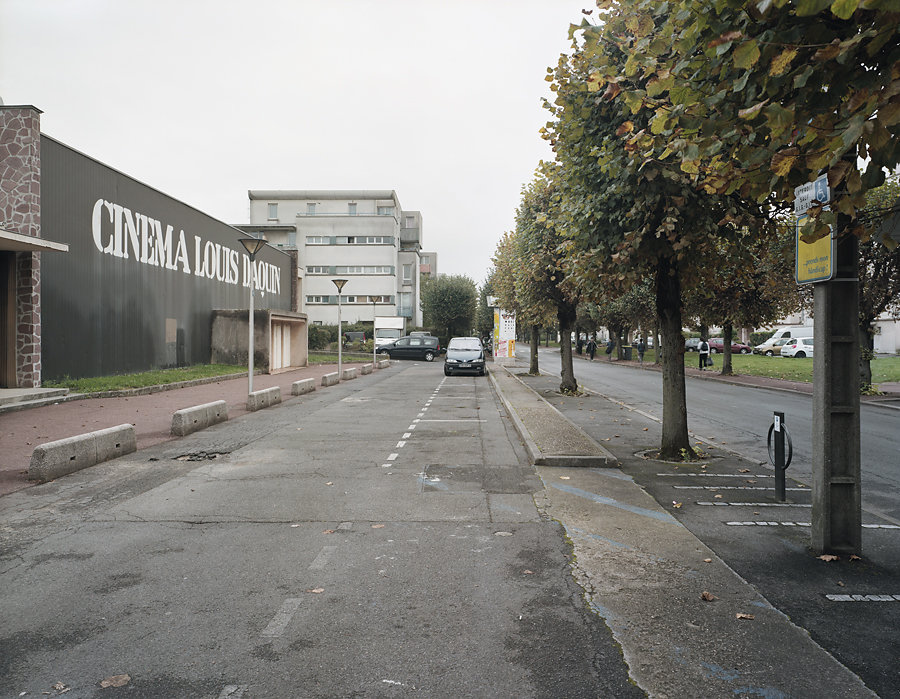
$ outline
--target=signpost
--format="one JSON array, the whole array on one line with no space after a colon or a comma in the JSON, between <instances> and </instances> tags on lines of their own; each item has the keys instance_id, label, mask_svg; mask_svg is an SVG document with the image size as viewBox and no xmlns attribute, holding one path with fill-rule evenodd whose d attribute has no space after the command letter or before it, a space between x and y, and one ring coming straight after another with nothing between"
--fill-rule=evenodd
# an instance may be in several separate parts
<instances>
[{"instance_id":1,"label":"signpost","mask_svg":"<svg viewBox=\"0 0 900 699\"><path fill-rule=\"evenodd\" d=\"M860 413L859 409L858 272L859 259L858 240L846 230L848 216L839 215L837 226L822 240L807 244L799 238L809 208L816 204L827 205L832 200L826 174L812 182L796 188L794 210L798 220L796 232L797 255L795 271L797 284L814 283L814 319L813 464L811 544L818 553L860 554L861 550Z\"/></svg>"},{"instance_id":2,"label":"signpost","mask_svg":"<svg viewBox=\"0 0 900 699\"><path fill-rule=\"evenodd\" d=\"M795 259L795 279L798 284L803 284L830 280L834 275L835 245L834 227L829 235L810 243L801 240L802 229L809 219L807 212L815 201L826 206L830 201L830 189L827 183L827 176L823 175L813 182L802 185L795 188L794 212L797 218L795 233L796 254Z\"/></svg>"}]
</instances>

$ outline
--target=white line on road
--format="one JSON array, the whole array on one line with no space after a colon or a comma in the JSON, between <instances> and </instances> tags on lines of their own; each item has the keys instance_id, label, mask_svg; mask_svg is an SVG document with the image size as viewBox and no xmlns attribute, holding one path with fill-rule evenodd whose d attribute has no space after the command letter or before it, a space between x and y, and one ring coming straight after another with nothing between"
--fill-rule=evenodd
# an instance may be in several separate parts
<instances>
[{"instance_id":1,"label":"white line on road","mask_svg":"<svg viewBox=\"0 0 900 699\"><path fill-rule=\"evenodd\" d=\"M312 562L309 567L310 570L320 570L324 569L328 562L328 560L337 548L336 546L324 546L320 552Z\"/></svg>"},{"instance_id":2,"label":"white line on road","mask_svg":"<svg viewBox=\"0 0 900 699\"><path fill-rule=\"evenodd\" d=\"M890 595L886 594L882 595L874 594L861 595L857 594L825 594L826 599L837 602L891 602L900 601L900 594L896 595Z\"/></svg>"},{"instance_id":3,"label":"white line on road","mask_svg":"<svg viewBox=\"0 0 900 699\"><path fill-rule=\"evenodd\" d=\"M399 440L395 448L401 448L405 447L406 443L406 442L401 440L400 442Z\"/></svg>"},{"instance_id":4,"label":"white line on road","mask_svg":"<svg viewBox=\"0 0 900 699\"><path fill-rule=\"evenodd\" d=\"M248 687L245 685L227 685L222 690L218 696L218 699L240 699Z\"/></svg>"},{"instance_id":5,"label":"white line on road","mask_svg":"<svg viewBox=\"0 0 900 699\"><path fill-rule=\"evenodd\" d=\"M281 636L296 612L301 606L302 600L298 598L289 598L285 600L280 609L261 634L263 637L274 638Z\"/></svg>"},{"instance_id":6,"label":"white line on road","mask_svg":"<svg viewBox=\"0 0 900 699\"><path fill-rule=\"evenodd\" d=\"M487 422L483 419L470 418L466 419L428 419L420 420L420 422Z\"/></svg>"},{"instance_id":7,"label":"white line on road","mask_svg":"<svg viewBox=\"0 0 900 699\"><path fill-rule=\"evenodd\" d=\"M673 489L684 489L722 490L740 490L763 491L774 491L775 488L760 486L723 486L719 485L715 486L707 485L673 485ZM784 489L787 491L810 492L809 488L791 488Z\"/></svg>"},{"instance_id":8,"label":"white line on road","mask_svg":"<svg viewBox=\"0 0 900 699\"><path fill-rule=\"evenodd\" d=\"M707 477L730 478L773 478L776 476L769 474L758 474L754 475L750 474L726 474L704 473L657 473L656 476L675 477Z\"/></svg>"},{"instance_id":9,"label":"white line on road","mask_svg":"<svg viewBox=\"0 0 900 699\"><path fill-rule=\"evenodd\" d=\"M782 503L770 503L748 502L716 502L698 501L696 504L700 506L728 506L751 507L793 507L810 508L812 504Z\"/></svg>"},{"instance_id":10,"label":"white line on road","mask_svg":"<svg viewBox=\"0 0 900 699\"><path fill-rule=\"evenodd\" d=\"M403 435L402 439L409 439L411 436L411 432L407 432Z\"/></svg>"},{"instance_id":11,"label":"white line on road","mask_svg":"<svg viewBox=\"0 0 900 699\"><path fill-rule=\"evenodd\" d=\"M387 458L388 461L392 461L396 460L399 454L397 453L391 453Z\"/></svg>"}]
</instances>

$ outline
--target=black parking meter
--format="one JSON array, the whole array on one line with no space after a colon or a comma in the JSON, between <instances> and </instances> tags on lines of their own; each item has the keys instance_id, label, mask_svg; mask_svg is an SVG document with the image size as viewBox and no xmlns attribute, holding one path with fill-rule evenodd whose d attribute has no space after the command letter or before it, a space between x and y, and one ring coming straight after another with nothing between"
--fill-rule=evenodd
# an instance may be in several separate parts
<instances>
[{"instance_id":1,"label":"black parking meter","mask_svg":"<svg viewBox=\"0 0 900 699\"><path fill-rule=\"evenodd\" d=\"M785 472L792 459L792 442L784 420L784 413L776 411L774 415L774 421L769 430L767 442L769 458L775 469L776 497L781 503L786 501L786 492L785 483L786 479ZM786 441L788 449L786 454L785 447Z\"/></svg>"}]
</instances>

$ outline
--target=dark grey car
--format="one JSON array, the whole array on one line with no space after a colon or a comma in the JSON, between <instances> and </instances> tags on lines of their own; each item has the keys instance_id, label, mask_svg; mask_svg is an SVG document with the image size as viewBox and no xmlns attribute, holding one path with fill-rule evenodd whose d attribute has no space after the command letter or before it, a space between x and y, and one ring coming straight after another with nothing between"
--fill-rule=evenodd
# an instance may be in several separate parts
<instances>
[{"instance_id":1,"label":"dark grey car","mask_svg":"<svg viewBox=\"0 0 900 699\"><path fill-rule=\"evenodd\" d=\"M418 359L430 362L441 353L438 337L431 336L404 336L392 342L381 346L377 349L377 354L387 354L393 359Z\"/></svg>"}]
</instances>

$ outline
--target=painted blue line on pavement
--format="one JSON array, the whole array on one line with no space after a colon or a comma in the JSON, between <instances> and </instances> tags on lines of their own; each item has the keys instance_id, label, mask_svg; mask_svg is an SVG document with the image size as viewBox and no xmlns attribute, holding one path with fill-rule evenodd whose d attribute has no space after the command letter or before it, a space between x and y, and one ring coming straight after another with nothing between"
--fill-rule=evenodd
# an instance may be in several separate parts
<instances>
[{"instance_id":1,"label":"painted blue line on pavement","mask_svg":"<svg viewBox=\"0 0 900 699\"><path fill-rule=\"evenodd\" d=\"M611 506L640 515L652 518L667 523L678 524L677 520L667 513L630 505L574 487L565 485L551 484L556 489L581 497L591 500L599 504L603 504Z\"/></svg>"}]
</instances>

